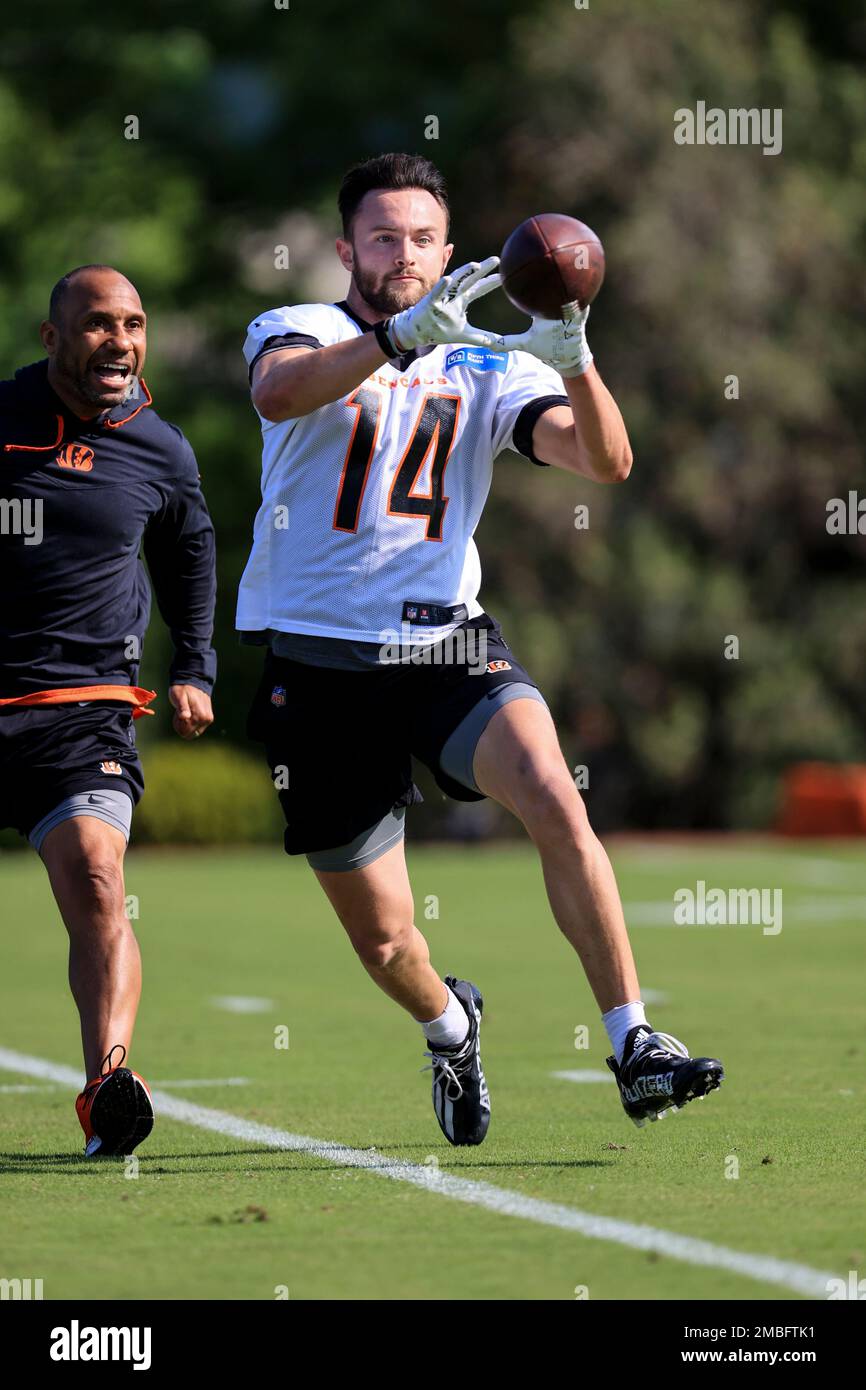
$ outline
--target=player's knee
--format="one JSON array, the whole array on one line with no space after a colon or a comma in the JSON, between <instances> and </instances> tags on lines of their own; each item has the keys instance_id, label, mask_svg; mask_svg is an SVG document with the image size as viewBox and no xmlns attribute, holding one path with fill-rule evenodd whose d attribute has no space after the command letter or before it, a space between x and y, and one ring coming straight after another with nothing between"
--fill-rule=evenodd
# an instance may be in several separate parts
<instances>
[{"instance_id":1,"label":"player's knee","mask_svg":"<svg viewBox=\"0 0 866 1390\"><path fill-rule=\"evenodd\" d=\"M411 937L411 928L394 934L373 935L365 934L353 939L354 949L365 966L377 969L389 968L408 949Z\"/></svg>"},{"instance_id":2,"label":"player's knee","mask_svg":"<svg viewBox=\"0 0 866 1390\"><path fill-rule=\"evenodd\" d=\"M82 857L76 864L67 867L66 875L68 887L75 893L79 905L95 916L112 920L124 912L124 883L122 867L112 855L95 852Z\"/></svg>"},{"instance_id":3,"label":"player's knee","mask_svg":"<svg viewBox=\"0 0 866 1390\"><path fill-rule=\"evenodd\" d=\"M582 799L566 769L539 769L525 779L517 807L519 815L533 840L539 844L566 844L580 852L588 850L594 837Z\"/></svg>"}]
</instances>

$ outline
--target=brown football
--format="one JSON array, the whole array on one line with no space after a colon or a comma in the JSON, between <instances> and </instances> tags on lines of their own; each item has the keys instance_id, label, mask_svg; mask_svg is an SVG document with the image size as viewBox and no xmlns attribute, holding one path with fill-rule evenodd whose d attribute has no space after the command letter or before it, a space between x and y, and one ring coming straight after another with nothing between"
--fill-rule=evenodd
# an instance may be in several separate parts
<instances>
[{"instance_id":1,"label":"brown football","mask_svg":"<svg viewBox=\"0 0 866 1390\"><path fill-rule=\"evenodd\" d=\"M562 316L562 306L576 301L582 309L593 301L603 281L605 269L604 251L598 236L585 224L565 214L543 213L527 219L512 232L502 249L499 269L506 295L515 306L530 316L557 319Z\"/></svg>"}]
</instances>

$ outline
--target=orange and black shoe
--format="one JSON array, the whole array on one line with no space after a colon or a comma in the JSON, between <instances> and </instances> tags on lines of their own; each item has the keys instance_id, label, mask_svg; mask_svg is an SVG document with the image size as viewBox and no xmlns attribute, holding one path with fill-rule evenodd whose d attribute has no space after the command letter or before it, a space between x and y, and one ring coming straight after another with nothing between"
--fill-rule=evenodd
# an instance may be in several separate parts
<instances>
[{"instance_id":1,"label":"orange and black shoe","mask_svg":"<svg viewBox=\"0 0 866 1390\"><path fill-rule=\"evenodd\" d=\"M76 1099L76 1111L86 1139L85 1157L129 1155L152 1131L154 1115L149 1088L139 1075L123 1065L127 1049L118 1043L103 1060L100 1077L88 1083ZM111 1066L111 1056L119 1047L122 1053L119 1065Z\"/></svg>"}]
</instances>

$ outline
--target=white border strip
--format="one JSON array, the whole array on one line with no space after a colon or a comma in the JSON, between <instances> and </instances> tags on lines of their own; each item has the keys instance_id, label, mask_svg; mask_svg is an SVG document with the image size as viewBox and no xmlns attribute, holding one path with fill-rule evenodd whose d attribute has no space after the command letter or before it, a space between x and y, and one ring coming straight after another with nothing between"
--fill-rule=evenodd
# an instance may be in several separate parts
<instances>
[{"instance_id":1,"label":"white border strip","mask_svg":"<svg viewBox=\"0 0 866 1390\"><path fill-rule=\"evenodd\" d=\"M722 1270L783 1288L808 1298L827 1299L828 1281L837 1279L835 1274L773 1257L741 1252L692 1237L587 1212L513 1192L485 1182L455 1177L439 1169L387 1158L375 1151L358 1149L262 1125L225 1112L202 1107L161 1092L152 1093L159 1112L167 1118L251 1144L306 1153L330 1163L363 1170L502 1215L513 1217L639 1250L652 1252L693 1265ZM0 1048L0 1069L57 1082L79 1089L83 1081L79 1070Z\"/></svg>"}]
</instances>

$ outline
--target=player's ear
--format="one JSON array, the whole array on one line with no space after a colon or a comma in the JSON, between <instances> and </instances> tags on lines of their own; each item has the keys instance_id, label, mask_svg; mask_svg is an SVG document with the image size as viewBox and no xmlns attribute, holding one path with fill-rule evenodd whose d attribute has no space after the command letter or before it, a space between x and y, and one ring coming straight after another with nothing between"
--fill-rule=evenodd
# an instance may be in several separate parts
<instances>
[{"instance_id":1,"label":"player's ear","mask_svg":"<svg viewBox=\"0 0 866 1390\"><path fill-rule=\"evenodd\" d=\"M443 251L443 258L442 271L444 272L453 253L454 245L449 243L444 246Z\"/></svg>"},{"instance_id":2,"label":"player's ear","mask_svg":"<svg viewBox=\"0 0 866 1390\"><path fill-rule=\"evenodd\" d=\"M49 321L43 321L40 327L40 336L42 344L48 354L53 355L57 346L58 334L55 325Z\"/></svg>"},{"instance_id":3,"label":"player's ear","mask_svg":"<svg viewBox=\"0 0 866 1390\"><path fill-rule=\"evenodd\" d=\"M343 266L348 272L352 272L354 268L354 258L352 244L348 241L341 238L337 238L335 244L338 256Z\"/></svg>"}]
</instances>

